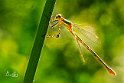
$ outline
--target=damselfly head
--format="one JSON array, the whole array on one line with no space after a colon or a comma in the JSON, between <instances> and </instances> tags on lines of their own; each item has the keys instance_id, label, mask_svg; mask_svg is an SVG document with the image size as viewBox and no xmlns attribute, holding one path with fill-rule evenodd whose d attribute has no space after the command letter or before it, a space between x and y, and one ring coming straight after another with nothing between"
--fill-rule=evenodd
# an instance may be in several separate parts
<instances>
[{"instance_id":1,"label":"damselfly head","mask_svg":"<svg viewBox=\"0 0 124 83\"><path fill-rule=\"evenodd\" d=\"M50 23L50 27L52 27L52 28L58 24L62 17L62 15L60 14L55 15L57 16L51 17Z\"/></svg>"},{"instance_id":2,"label":"damselfly head","mask_svg":"<svg viewBox=\"0 0 124 83\"><path fill-rule=\"evenodd\" d=\"M56 21L57 20L61 19L62 15L61 14L57 14L55 17Z\"/></svg>"}]
</instances>

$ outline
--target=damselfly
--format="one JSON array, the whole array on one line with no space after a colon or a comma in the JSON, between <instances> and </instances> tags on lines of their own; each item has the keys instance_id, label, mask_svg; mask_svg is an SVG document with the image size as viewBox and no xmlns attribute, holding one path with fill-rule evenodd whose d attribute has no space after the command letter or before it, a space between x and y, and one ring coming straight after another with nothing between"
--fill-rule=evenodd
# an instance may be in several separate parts
<instances>
[{"instance_id":1,"label":"damselfly","mask_svg":"<svg viewBox=\"0 0 124 83\"><path fill-rule=\"evenodd\" d=\"M63 17L62 16L61 14L57 14L54 18L52 18L51 22L53 23L49 26L51 27L54 28L52 27L58 26L58 34L55 36L46 36L49 37L54 37L58 38L60 34L60 29L62 25L66 27L73 36L75 39L79 48L80 55L83 61L85 62L84 57L83 57L80 44L81 44L91 53L92 53L93 56L104 66L111 75L115 76L116 74L116 72L110 67L99 57L97 53L96 53L82 40L73 29L75 26L77 29L81 29L79 26L69 21ZM84 34L86 33L81 33Z\"/></svg>"}]
</instances>

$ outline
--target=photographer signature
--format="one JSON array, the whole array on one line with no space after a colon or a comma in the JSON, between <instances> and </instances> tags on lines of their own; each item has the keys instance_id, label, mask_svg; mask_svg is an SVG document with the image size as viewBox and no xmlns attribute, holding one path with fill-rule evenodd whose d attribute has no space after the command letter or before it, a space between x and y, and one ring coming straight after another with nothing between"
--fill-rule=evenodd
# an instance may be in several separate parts
<instances>
[{"instance_id":1,"label":"photographer signature","mask_svg":"<svg viewBox=\"0 0 124 83\"><path fill-rule=\"evenodd\" d=\"M5 76L10 77L18 77L18 73L14 72L12 73L11 74L8 70L5 75Z\"/></svg>"}]
</instances>

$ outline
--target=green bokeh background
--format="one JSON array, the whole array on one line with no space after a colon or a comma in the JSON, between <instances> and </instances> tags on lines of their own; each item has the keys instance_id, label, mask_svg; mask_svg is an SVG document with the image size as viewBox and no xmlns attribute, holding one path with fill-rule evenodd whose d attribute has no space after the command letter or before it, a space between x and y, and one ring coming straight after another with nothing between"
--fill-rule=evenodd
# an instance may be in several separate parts
<instances>
[{"instance_id":1,"label":"green bokeh background","mask_svg":"<svg viewBox=\"0 0 124 83\"><path fill-rule=\"evenodd\" d=\"M117 72L117 76L113 77L102 67L86 49L82 47L82 51L86 61L85 65L81 60L78 51L77 45L69 32L66 28L62 27L61 37L57 39L53 38L46 38L36 73L34 83L119 83L124 83L124 62L123 64L124 56L124 9L123 0L57 0L53 13L53 15L60 13L66 18L73 22L80 24L84 24L93 25L96 31L97 36L99 37L98 43L95 43L95 46L89 43L89 44L99 55L108 64ZM36 30L41 17L45 2L45 0L26 0L28 1L22 0L0 0L0 83L22 83L27 66L31 51L35 37ZM16 72L18 75L18 77L5 76L7 71L11 74L11 73ZM54 29L55 33L56 35L56 29Z\"/></svg>"}]
</instances>

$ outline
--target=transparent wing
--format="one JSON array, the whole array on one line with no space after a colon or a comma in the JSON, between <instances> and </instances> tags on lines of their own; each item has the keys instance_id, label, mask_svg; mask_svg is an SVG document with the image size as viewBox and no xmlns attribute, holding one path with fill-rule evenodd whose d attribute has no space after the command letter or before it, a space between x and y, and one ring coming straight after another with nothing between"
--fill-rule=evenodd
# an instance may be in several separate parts
<instances>
[{"instance_id":1,"label":"transparent wing","mask_svg":"<svg viewBox=\"0 0 124 83\"><path fill-rule=\"evenodd\" d=\"M97 42L98 44L98 36L96 34L95 29L91 26L84 26L76 24L73 24L73 31L75 31L78 36L84 40L85 40L85 42L90 42L91 41L92 42L96 44ZM89 41L89 40L90 40L90 41Z\"/></svg>"}]
</instances>

